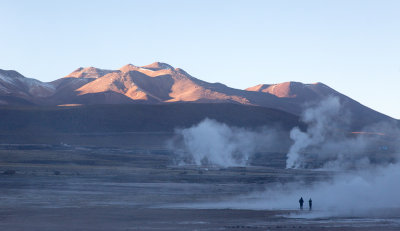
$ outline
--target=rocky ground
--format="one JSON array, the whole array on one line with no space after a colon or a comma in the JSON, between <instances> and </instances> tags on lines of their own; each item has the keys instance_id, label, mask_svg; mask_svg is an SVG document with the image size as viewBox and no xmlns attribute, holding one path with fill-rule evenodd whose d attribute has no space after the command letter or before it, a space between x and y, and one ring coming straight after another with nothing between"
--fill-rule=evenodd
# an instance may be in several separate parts
<instances>
[{"instance_id":1,"label":"rocky ground","mask_svg":"<svg viewBox=\"0 0 400 231\"><path fill-rule=\"evenodd\" d=\"M0 186L0 230L169 230L391 230L400 230L400 211L394 211L385 216L345 217L329 217L307 216L319 211L298 211L294 202L293 208L277 210L247 210L241 209L181 207L180 205L209 203L227 200L235 200L236 197L256 192L263 192L271 184L278 182L290 182L301 177L306 184L327 179L332 175L328 172L319 172L304 170L287 170L281 167L284 153L259 153L258 158L265 160L269 158L276 166L271 165L222 168L214 167L178 166L174 161L173 155L161 145L155 145L151 142L144 146L103 147L72 144L43 145L35 144L0 144Z\"/></svg>"}]
</instances>

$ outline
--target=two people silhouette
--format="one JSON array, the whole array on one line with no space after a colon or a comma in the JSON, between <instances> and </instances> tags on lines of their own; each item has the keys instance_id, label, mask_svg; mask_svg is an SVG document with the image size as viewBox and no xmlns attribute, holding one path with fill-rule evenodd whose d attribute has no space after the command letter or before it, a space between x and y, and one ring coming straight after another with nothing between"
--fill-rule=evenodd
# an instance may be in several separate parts
<instances>
[{"instance_id":1,"label":"two people silhouette","mask_svg":"<svg viewBox=\"0 0 400 231\"><path fill-rule=\"evenodd\" d=\"M302 209L303 211L303 207L304 201L302 197L301 197L299 201L301 211ZM309 210L312 210L312 199L310 198L308 202L309 204Z\"/></svg>"}]
</instances>

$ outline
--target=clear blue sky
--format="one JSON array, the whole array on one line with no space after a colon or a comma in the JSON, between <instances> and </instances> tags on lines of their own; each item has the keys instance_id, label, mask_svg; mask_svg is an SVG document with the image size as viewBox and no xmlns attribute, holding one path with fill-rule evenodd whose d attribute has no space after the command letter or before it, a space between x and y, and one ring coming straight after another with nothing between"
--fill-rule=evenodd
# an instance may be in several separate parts
<instances>
[{"instance_id":1,"label":"clear blue sky","mask_svg":"<svg viewBox=\"0 0 400 231\"><path fill-rule=\"evenodd\" d=\"M166 62L176 67L181 67L194 76L208 82L220 82L233 87L242 89L261 83L275 83L287 81L298 81L307 83L322 82L372 108L396 118L400 118L400 1L317 0L313 1L286 0L266 1L148 1L98 1L34 1L0 0L0 69L14 69L26 76L45 81L55 80L82 66L93 66L101 68L117 69L126 64L144 65L157 61Z\"/></svg>"}]
</instances>

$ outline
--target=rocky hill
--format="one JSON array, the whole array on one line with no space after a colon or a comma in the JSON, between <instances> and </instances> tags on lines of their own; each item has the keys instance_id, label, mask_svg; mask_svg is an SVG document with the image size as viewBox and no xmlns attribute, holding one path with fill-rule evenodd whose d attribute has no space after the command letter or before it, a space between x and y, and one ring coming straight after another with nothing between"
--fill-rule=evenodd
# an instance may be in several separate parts
<instances>
[{"instance_id":1,"label":"rocky hill","mask_svg":"<svg viewBox=\"0 0 400 231\"><path fill-rule=\"evenodd\" d=\"M117 70L106 70L93 67L79 68L64 77L48 83L25 77L15 71L8 71L0 70L0 105L31 105L42 106L120 104L167 104L176 102L205 103L229 103L270 108L279 110L299 116L306 106L320 101L327 97L332 96L338 97L342 105L351 117L354 129L360 129L366 125L382 121L393 121L393 119L369 108L321 83L307 84L296 82L288 82L277 84L262 84L242 90L231 88L223 84L206 82L192 76L183 70L164 63L157 62L144 66L126 65Z\"/></svg>"}]
</instances>

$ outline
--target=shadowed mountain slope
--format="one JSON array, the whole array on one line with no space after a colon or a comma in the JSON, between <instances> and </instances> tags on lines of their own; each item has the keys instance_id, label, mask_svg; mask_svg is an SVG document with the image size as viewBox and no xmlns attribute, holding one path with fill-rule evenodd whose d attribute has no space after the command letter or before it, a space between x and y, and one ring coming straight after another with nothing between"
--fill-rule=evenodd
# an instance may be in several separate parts
<instances>
[{"instance_id":1,"label":"shadowed mountain slope","mask_svg":"<svg viewBox=\"0 0 400 231\"><path fill-rule=\"evenodd\" d=\"M245 127L256 127L265 126L278 127L288 131L294 126L305 127L299 121L297 116L281 111L262 107L250 106L235 104L205 104L183 103L170 103L172 104L154 105L139 104L123 105L93 105L74 107L0 107L0 133L12 134L13 133L63 133L124 132L152 132L165 131L172 132L174 129L188 127L198 123L206 118L214 119L232 126Z\"/></svg>"}]
</instances>

